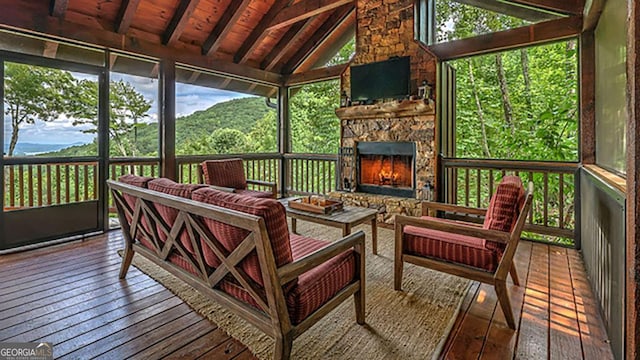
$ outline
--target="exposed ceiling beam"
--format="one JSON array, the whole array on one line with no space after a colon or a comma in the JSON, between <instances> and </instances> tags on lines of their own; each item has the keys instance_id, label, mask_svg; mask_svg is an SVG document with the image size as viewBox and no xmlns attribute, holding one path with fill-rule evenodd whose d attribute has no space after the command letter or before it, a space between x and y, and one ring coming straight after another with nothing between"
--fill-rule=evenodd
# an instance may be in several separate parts
<instances>
[{"instance_id":1,"label":"exposed ceiling beam","mask_svg":"<svg viewBox=\"0 0 640 360\"><path fill-rule=\"evenodd\" d=\"M250 57L255 49L268 34L267 28L272 21L278 14L281 10L287 6L291 0L277 0L263 17L244 42L234 56L234 62L241 64L246 62Z\"/></svg>"},{"instance_id":2,"label":"exposed ceiling beam","mask_svg":"<svg viewBox=\"0 0 640 360\"><path fill-rule=\"evenodd\" d=\"M216 52L227 35L243 14L248 6L251 2L251 0L233 0L229 5L222 15L215 27L203 44L202 49L202 55L210 55Z\"/></svg>"},{"instance_id":3,"label":"exposed ceiling beam","mask_svg":"<svg viewBox=\"0 0 640 360\"><path fill-rule=\"evenodd\" d=\"M60 38L74 40L79 42L101 46L106 48L164 59L168 59L200 68L213 70L243 78L275 85L282 85L282 75L222 60L213 59L200 54L200 48L183 44L179 48L161 45L141 37L127 36L113 32L48 16L48 9L41 7L37 2L6 0L0 0L0 24L0 28L11 29L21 29Z\"/></svg>"},{"instance_id":4,"label":"exposed ceiling beam","mask_svg":"<svg viewBox=\"0 0 640 360\"><path fill-rule=\"evenodd\" d=\"M195 83L201 74L201 72L199 71L193 71L191 75L187 81L187 83Z\"/></svg>"},{"instance_id":5,"label":"exposed ceiling beam","mask_svg":"<svg viewBox=\"0 0 640 360\"><path fill-rule=\"evenodd\" d=\"M297 23L292 25L272 49L261 64L261 68L268 70L273 70L277 64L281 61L284 55L291 50L293 46L297 45L297 41L304 32L305 29L309 27L313 20L313 18L303 22Z\"/></svg>"},{"instance_id":6,"label":"exposed ceiling beam","mask_svg":"<svg viewBox=\"0 0 640 360\"><path fill-rule=\"evenodd\" d=\"M315 16L321 13L332 10L346 4L353 3L355 2L352 0L302 0L282 10L272 21L267 30L272 30L288 26L295 23Z\"/></svg>"},{"instance_id":7,"label":"exposed ceiling beam","mask_svg":"<svg viewBox=\"0 0 640 360\"><path fill-rule=\"evenodd\" d=\"M514 17L532 22L537 22L555 19L559 16L547 12L528 7L524 7L519 5L495 0L452 0L454 1L463 4Z\"/></svg>"},{"instance_id":8,"label":"exposed ceiling beam","mask_svg":"<svg viewBox=\"0 0 640 360\"><path fill-rule=\"evenodd\" d=\"M67 9L68 5L68 0L50 0L50 15L56 17L62 18L64 15Z\"/></svg>"},{"instance_id":9,"label":"exposed ceiling beam","mask_svg":"<svg viewBox=\"0 0 640 360\"><path fill-rule=\"evenodd\" d=\"M117 61L118 55L113 53L110 53L109 56L109 69L112 70L115 65L116 61Z\"/></svg>"},{"instance_id":10,"label":"exposed ceiling beam","mask_svg":"<svg viewBox=\"0 0 640 360\"><path fill-rule=\"evenodd\" d=\"M159 73L160 64L158 61L153 67L150 73L150 77L153 78L157 78Z\"/></svg>"},{"instance_id":11,"label":"exposed ceiling beam","mask_svg":"<svg viewBox=\"0 0 640 360\"><path fill-rule=\"evenodd\" d=\"M56 56L58 49L59 43L57 42L46 41L44 44L43 56L45 57L52 58L56 58Z\"/></svg>"},{"instance_id":12,"label":"exposed ceiling beam","mask_svg":"<svg viewBox=\"0 0 640 360\"><path fill-rule=\"evenodd\" d=\"M341 24L332 31L311 51L309 55L302 60L292 73L298 73L305 72L317 67L324 67L344 46L348 42L354 39L356 28L355 24L356 20L356 15L354 10L344 19Z\"/></svg>"},{"instance_id":13,"label":"exposed ceiling beam","mask_svg":"<svg viewBox=\"0 0 640 360\"><path fill-rule=\"evenodd\" d=\"M163 44L170 45L177 41L180 36L183 32L188 23L188 21L200 0L181 0L176 11L163 35Z\"/></svg>"},{"instance_id":14,"label":"exposed ceiling beam","mask_svg":"<svg viewBox=\"0 0 640 360\"><path fill-rule=\"evenodd\" d=\"M507 0L498 0L506 3L510 3L523 5L557 12L565 14L576 15L582 14L584 5L584 0Z\"/></svg>"},{"instance_id":15,"label":"exposed ceiling beam","mask_svg":"<svg viewBox=\"0 0 640 360\"><path fill-rule=\"evenodd\" d=\"M355 6L350 4L338 9L328 18L293 56L289 60L283 69L283 73L292 73L306 58L310 56L317 47L321 45L323 41L345 21L346 21L355 10Z\"/></svg>"},{"instance_id":16,"label":"exposed ceiling beam","mask_svg":"<svg viewBox=\"0 0 640 360\"><path fill-rule=\"evenodd\" d=\"M582 28L582 16L573 16L503 31L481 35L470 38L458 40L432 45L427 47L437 56L439 60L443 61L475 55L483 54L517 48L566 38L579 35Z\"/></svg>"},{"instance_id":17,"label":"exposed ceiling beam","mask_svg":"<svg viewBox=\"0 0 640 360\"><path fill-rule=\"evenodd\" d=\"M583 16L584 20L583 23L583 31L587 31L595 29L599 20L601 14L604 8L606 0L593 0L589 1L587 6L585 6Z\"/></svg>"},{"instance_id":18,"label":"exposed ceiling beam","mask_svg":"<svg viewBox=\"0 0 640 360\"><path fill-rule=\"evenodd\" d=\"M131 25L136 11L138 7L140 0L123 0L120 6L117 17L115 23L115 31L120 34L126 33Z\"/></svg>"},{"instance_id":19,"label":"exposed ceiling beam","mask_svg":"<svg viewBox=\"0 0 640 360\"><path fill-rule=\"evenodd\" d=\"M337 65L315 69L305 72L289 75L285 80L285 86L293 86L302 85L308 83L327 80L334 79L340 77L341 75L350 64L340 64Z\"/></svg>"}]
</instances>

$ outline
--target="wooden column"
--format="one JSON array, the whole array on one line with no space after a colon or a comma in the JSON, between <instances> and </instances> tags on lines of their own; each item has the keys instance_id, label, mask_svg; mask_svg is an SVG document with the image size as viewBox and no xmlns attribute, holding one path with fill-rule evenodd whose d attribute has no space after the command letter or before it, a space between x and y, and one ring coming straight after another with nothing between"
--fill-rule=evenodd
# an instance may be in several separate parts
<instances>
[{"instance_id":1,"label":"wooden column","mask_svg":"<svg viewBox=\"0 0 640 360\"><path fill-rule=\"evenodd\" d=\"M4 165L4 151L2 156L0 156L0 202L3 208L0 211L0 250L4 249L8 246L7 244L8 234L5 234L4 225L4 207L6 204L4 203L5 195L5 185L4 172L5 174ZM0 79L4 79L4 62L0 62ZM3 133L0 133L0 148L4 149L4 130ZM0 98L4 99L4 86L0 86ZM2 116L3 122L4 124L4 116Z\"/></svg>"},{"instance_id":2,"label":"wooden column","mask_svg":"<svg viewBox=\"0 0 640 360\"><path fill-rule=\"evenodd\" d=\"M105 182L109 177L110 143L109 131L110 125L109 99L110 81L109 63L110 51L107 50L104 55L105 64L99 76L98 127L97 140L98 138L98 157L99 159L97 181L98 187L97 192L99 201L98 214L98 227L106 231L109 229L109 190Z\"/></svg>"},{"instance_id":3,"label":"wooden column","mask_svg":"<svg viewBox=\"0 0 640 360\"><path fill-rule=\"evenodd\" d=\"M640 303L640 194L639 188L640 184L640 126L637 121L640 114L640 21L639 15L640 5L637 1L629 1L629 7L627 43L627 85L628 95L627 146L627 164L626 235L627 240L626 253L626 292L627 296L626 303L626 359L640 359L640 319L639 315Z\"/></svg>"},{"instance_id":4,"label":"wooden column","mask_svg":"<svg viewBox=\"0 0 640 360\"><path fill-rule=\"evenodd\" d=\"M278 126L277 130L278 140L278 151L280 154L280 182L279 180L280 189L279 189L281 196L285 196L286 194L289 170L287 165L288 163L284 156L286 154L291 153L291 137L289 103L289 88L285 86L280 86L278 94Z\"/></svg>"},{"instance_id":5,"label":"wooden column","mask_svg":"<svg viewBox=\"0 0 640 360\"><path fill-rule=\"evenodd\" d=\"M160 172L161 176L177 181L177 173L175 147L176 126L175 107L175 61L166 59L160 62L159 80L160 118L159 116L160 148L161 167Z\"/></svg>"},{"instance_id":6,"label":"wooden column","mask_svg":"<svg viewBox=\"0 0 640 360\"><path fill-rule=\"evenodd\" d=\"M595 39L593 31L587 31L580 36L580 57L579 61L580 67L580 142L579 146L580 160L582 164L595 164Z\"/></svg>"}]
</instances>

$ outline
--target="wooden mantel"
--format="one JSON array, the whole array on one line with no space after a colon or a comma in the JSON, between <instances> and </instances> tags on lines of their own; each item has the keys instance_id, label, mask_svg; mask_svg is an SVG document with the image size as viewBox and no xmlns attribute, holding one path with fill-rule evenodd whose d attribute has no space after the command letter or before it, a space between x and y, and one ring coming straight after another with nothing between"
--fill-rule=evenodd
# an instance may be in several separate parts
<instances>
[{"instance_id":1,"label":"wooden mantel","mask_svg":"<svg viewBox=\"0 0 640 360\"><path fill-rule=\"evenodd\" d=\"M360 105L338 108L335 111L339 119L343 120L358 119L393 118L417 116L434 114L434 103L430 100L407 100L386 102L372 105Z\"/></svg>"}]
</instances>

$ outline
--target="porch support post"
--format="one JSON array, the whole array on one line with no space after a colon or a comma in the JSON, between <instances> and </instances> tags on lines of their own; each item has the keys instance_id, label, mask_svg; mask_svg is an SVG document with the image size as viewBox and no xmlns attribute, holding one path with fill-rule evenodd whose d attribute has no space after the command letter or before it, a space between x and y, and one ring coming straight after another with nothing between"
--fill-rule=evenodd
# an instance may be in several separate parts
<instances>
[{"instance_id":1,"label":"porch support post","mask_svg":"<svg viewBox=\"0 0 640 360\"><path fill-rule=\"evenodd\" d=\"M4 165L4 150L3 152L3 156L0 156L0 204L2 204L3 209L0 209L0 250L5 249L6 245L6 239L9 237L5 234L4 225L4 218L5 194L4 196L5 188L5 181L4 176L5 172ZM0 61L0 79L4 79L4 62ZM0 148L4 149L4 132L0 134ZM0 86L0 98L4 99L4 86ZM5 116L4 112L0 115L3 125L5 122Z\"/></svg>"},{"instance_id":2,"label":"porch support post","mask_svg":"<svg viewBox=\"0 0 640 360\"><path fill-rule=\"evenodd\" d=\"M161 167L160 172L161 176L177 181L177 173L175 145L176 128L175 105L175 61L170 59L164 59L160 61L159 78L159 90L160 108L159 121L160 157Z\"/></svg>"},{"instance_id":3,"label":"porch support post","mask_svg":"<svg viewBox=\"0 0 640 360\"><path fill-rule=\"evenodd\" d=\"M109 131L110 127L109 95L110 87L110 78L109 65L110 51L108 50L104 54L105 61L105 65L101 71L99 84L98 119L98 130L97 137L99 146L98 151L99 164L98 167L98 189L96 189L99 201L98 214L98 227L106 231L109 229L109 190L105 182L109 177L110 145Z\"/></svg>"},{"instance_id":4,"label":"porch support post","mask_svg":"<svg viewBox=\"0 0 640 360\"><path fill-rule=\"evenodd\" d=\"M629 1L627 45L627 99L628 109L627 132L627 159L626 178L627 182L626 215L626 295L626 359L632 359L640 358L640 261L640 126L638 120L640 113L640 4L636 1Z\"/></svg>"},{"instance_id":5,"label":"porch support post","mask_svg":"<svg viewBox=\"0 0 640 360\"><path fill-rule=\"evenodd\" d=\"M592 30L586 32L581 35L579 41L580 56L579 60L580 72L580 141L579 147L580 160L583 165L595 163L595 40L594 33Z\"/></svg>"},{"instance_id":6,"label":"porch support post","mask_svg":"<svg viewBox=\"0 0 640 360\"><path fill-rule=\"evenodd\" d=\"M285 86L280 86L278 94L279 97L278 102L278 151L280 155L279 190L282 197L286 196L287 190L289 184L287 182L289 178L287 175L290 171L287 167L288 162L283 155L287 154L291 152L291 143L289 101L289 88Z\"/></svg>"}]
</instances>

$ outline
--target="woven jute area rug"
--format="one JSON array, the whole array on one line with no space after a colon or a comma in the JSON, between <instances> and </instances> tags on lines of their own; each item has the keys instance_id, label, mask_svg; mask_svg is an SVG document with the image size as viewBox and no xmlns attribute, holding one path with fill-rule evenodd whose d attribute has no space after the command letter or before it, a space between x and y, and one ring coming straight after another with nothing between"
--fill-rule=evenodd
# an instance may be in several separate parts
<instances>
[{"instance_id":1,"label":"woven jute area rug","mask_svg":"<svg viewBox=\"0 0 640 360\"><path fill-rule=\"evenodd\" d=\"M365 231L367 247L366 258L366 325L360 327L355 320L354 302L347 300L294 341L291 359L430 359L438 356L454 323L470 282L464 279L406 264L402 292L393 291L393 230L378 227L378 256L371 253L371 237L369 224L355 227L354 232L361 229ZM196 311L214 322L229 335L243 343L260 359L272 359L273 341L259 330L217 304L164 270L137 254L132 262L135 266L159 282L182 299ZM299 221L298 231L303 235L325 240L335 240L341 238L341 230Z\"/></svg>"}]
</instances>

